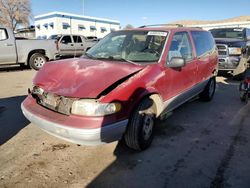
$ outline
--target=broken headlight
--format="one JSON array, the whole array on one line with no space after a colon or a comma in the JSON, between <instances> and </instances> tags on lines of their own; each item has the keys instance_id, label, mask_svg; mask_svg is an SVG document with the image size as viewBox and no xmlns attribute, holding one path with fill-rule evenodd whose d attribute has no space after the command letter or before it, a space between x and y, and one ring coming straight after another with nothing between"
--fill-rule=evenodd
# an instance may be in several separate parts
<instances>
[{"instance_id":1,"label":"broken headlight","mask_svg":"<svg viewBox=\"0 0 250 188\"><path fill-rule=\"evenodd\" d=\"M91 116L103 116L113 114L119 111L120 111L121 107L120 103L115 103L117 102L111 103L101 103L95 100L91 99L81 99L83 100L78 100L73 102L72 106L71 113L76 115Z\"/></svg>"}]
</instances>

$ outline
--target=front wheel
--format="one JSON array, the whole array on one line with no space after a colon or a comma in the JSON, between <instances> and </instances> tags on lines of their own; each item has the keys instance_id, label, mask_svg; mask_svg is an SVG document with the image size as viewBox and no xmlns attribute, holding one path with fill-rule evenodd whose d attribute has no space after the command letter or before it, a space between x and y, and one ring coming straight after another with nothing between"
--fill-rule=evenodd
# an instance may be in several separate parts
<instances>
[{"instance_id":1,"label":"front wheel","mask_svg":"<svg viewBox=\"0 0 250 188\"><path fill-rule=\"evenodd\" d=\"M40 53L34 53L30 58L29 63L30 67L35 70L39 70L47 61L46 57L42 54Z\"/></svg>"},{"instance_id":2,"label":"front wheel","mask_svg":"<svg viewBox=\"0 0 250 188\"><path fill-rule=\"evenodd\" d=\"M206 101L211 101L214 95L216 87L216 81L215 77L212 77L208 82L205 88L199 96L201 100Z\"/></svg>"},{"instance_id":3,"label":"front wheel","mask_svg":"<svg viewBox=\"0 0 250 188\"><path fill-rule=\"evenodd\" d=\"M244 82L241 82L239 88L240 96L240 100L243 102L248 103L248 91L247 90Z\"/></svg>"},{"instance_id":4,"label":"front wheel","mask_svg":"<svg viewBox=\"0 0 250 188\"><path fill-rule=\"evenodd\" d=\"M152 99L148 98L145 98L139 105L132 115L128 125L128 127L124 136L125 142L127 146L135 150L144 150L148 148L151 144L153 139L154 133L154 129L156 113L156 107Z\"/></svg>"}]
</instances>

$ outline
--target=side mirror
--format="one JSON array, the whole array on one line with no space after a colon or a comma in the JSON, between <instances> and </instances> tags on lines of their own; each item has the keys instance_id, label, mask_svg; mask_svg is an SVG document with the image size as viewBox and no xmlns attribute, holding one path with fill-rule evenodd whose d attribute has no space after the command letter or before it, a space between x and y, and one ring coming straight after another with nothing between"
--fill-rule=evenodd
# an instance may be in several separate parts
<instances>
[{"instance_id":1,"label":"side mirror","mask_svg":"<svg viewBox=\"0 0 250 188\"><path fill-rule=\"evenodd\" d=\"M184 58L178 57L172 57L169 63L167 63L167 66L171 68L180 68L185 66L186 62Z\"/></svg>"},{"instance_id":2,"label":"side mirror","mask_svg":"<svg viewBox=\"0 0 250 188\"><path fill-rule=\"evenodd\" d=\"M68 43L64 40L61 40L62 45L63 44L67 44Z\"/></svg>"}]
</instances>

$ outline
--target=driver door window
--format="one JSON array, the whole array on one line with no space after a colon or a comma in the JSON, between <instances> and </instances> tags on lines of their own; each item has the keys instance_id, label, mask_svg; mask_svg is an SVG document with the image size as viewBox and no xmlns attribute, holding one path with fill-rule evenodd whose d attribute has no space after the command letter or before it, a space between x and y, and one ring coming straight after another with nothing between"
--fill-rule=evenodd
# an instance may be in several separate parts
<instances>
[{"instance_id":1,"label":"driver door window","mask_svg":"<svg viewBox=\"0 0 250 188\"><path fill-rule=\"evenodd\" d=\"M71 36L64 36L61 41L61 43L65 44L72 43L72 41Z\"/></svg>"},{"instance_id":2,"label":"driver door window","mask_svg":"<svg viewBox=\"0 0 250 188\"><path fill-rule=\"evenodd\" d=\"M168 54L167 61L170 62L173 57L179 57L184 58L187 62L193 59L192 46L188 36L188 33L186 32L177 32L173 37Z\"/></svg>"}]
</instances>

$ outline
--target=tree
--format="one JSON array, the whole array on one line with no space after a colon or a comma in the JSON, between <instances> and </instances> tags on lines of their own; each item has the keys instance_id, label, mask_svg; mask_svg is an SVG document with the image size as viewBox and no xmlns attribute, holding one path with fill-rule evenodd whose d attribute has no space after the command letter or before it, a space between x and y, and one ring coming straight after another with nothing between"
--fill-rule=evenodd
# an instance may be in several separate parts
<instances>
[{"instance_id":1,"label":"tree","mask_svg":"<svg viewBox=\"0 0 250 188\"><path fill-rule=\"evenodd\" d=\"M124 28L125 29L130 29L134 28L131 24L127 24Z\"/></svg>"},{"instance_id":2,"label":"tree","mask_svg":"<svg viewBox=\"0 0 250 188\"><path fill-rule=\"evenodd\" d=\"M31 17L31 5L30 0L0 0L0 24L8 27L12 28L13 32L19 25L27 26L29 25L29 21Z\"/></svg>"}]
</instances>

